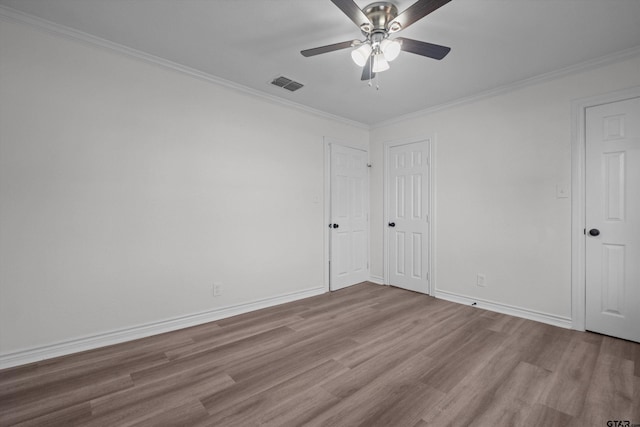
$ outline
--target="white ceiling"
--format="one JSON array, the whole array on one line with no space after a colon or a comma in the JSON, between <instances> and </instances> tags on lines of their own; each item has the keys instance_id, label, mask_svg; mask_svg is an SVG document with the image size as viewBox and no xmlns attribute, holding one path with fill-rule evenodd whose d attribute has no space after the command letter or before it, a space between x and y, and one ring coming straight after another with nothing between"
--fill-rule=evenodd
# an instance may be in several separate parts
<instances>
[{"instance_id":1,"label":"white ceiling","mask_svg":"<svg viewBox=\"0 0 640 427\"><path fill-rule=\"evenodd\" d=\"M453 50L441 62L404 52L391 65L391 69L379 74L379 91L360 80L361 70L350 60L349 49L306 58L299 54L300 50L363 37L358 29L330 0L0 0L0 4L132 48L163 58L246 87L345 118L369 125L481 93L532 77L628 50L640 49L640 0L454 0L401 32L400 36L449 46ZM306 85L293 94L270 84L271 79L282 74ZM400 12L411 5L414 0L394 0ZM361 8L371 2L355 0Z\"/></svg>"}]
</instances>

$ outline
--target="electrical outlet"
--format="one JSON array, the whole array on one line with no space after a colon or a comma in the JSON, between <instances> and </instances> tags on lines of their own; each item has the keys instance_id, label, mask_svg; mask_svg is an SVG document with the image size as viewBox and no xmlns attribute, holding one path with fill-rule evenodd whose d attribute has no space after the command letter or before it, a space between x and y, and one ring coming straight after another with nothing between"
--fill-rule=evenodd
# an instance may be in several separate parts
<instances>
[{"instance_id":1,"label":"electrical outlet","mask_svg":"<svg viewBox=\"0 0 640 427\"><path fill-rule=\"evenodd\" d=\"M477 286L481 287L485 287L486 285L486 277L484 274L478 273L477 276Z\"/></svg>"},{"instance_id":2,"label":"electrical outlet","mask_svg":"<svg viewBox=\"0 0 640 427\"><path fill-rule=\"evenodd\" d=\"M561 198L568 198L569 196L569 192L567 186L562 184L557 184L556 187L556 198L560 199Z\"/></svg>"},{"instance_id":3,"label":"electrical outlet","mask_svg":"<svg viewBox=\"0 0 640 427\"><path fill-rule=\"evenodd\" d=\"M221 296L222 290L222 284L218 282L214 282L213 285L213 295L214 297Z\"/></svg>"}]
</instances>

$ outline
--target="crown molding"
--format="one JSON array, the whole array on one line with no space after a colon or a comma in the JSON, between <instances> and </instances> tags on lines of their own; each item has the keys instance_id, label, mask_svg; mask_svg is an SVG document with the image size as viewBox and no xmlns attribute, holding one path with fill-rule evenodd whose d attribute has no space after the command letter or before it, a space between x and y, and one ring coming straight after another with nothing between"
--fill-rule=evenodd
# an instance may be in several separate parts
<instances>
[{"instance_id":1,"label":"crown molding","mask_svg":"<svg viewBox=\"0 0 640 427\"><path fill-rule=\"evenodd\" d=\"M426 115L485 99L526 87L557 79L569 75L594 69L631 58L640 56L640 45L620 51L553 71L528 78L462 98L413 112L383 121L370 126L371 130L399 123Z\"/></svg>"},{"instance_id":2,"label":"crown molding","mask_svg":"<svg viewBox=\"0 0 640 427\"><path fill-rule=\"evenodd\" d=\"M359 128L369 130L370 126L364 123L342 117L269 94L178 63L132 48L50 21L17 10L0 4L0 20L14 21L31 26L49 33L103 48L149 63L179 72L204 81L228 88L241 93L246 94L270 103L302 111L316 116Z\"/></svg>"}]
</instances>

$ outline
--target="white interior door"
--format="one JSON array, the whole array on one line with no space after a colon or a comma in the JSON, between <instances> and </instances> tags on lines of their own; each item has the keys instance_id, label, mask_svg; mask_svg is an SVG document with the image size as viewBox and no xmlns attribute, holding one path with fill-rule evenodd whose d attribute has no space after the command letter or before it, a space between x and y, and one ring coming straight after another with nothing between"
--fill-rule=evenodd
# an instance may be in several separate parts
<instances>
[{"instance_id":1,"label":"white interior door","mask_svg":"<svg viewBox=\"0 0 640 427\"><path fill-rule=\"evenodd\" d=\"M626 339L640 342L640 97L627 100L586 108L586 234L586 329Z\"/></svg>"},{"instance_id":2,"label":"white interior door","mask_svg":"<svg viewBox=\"0 0 640 427\"><path fill-rule=\"evenodd\" d=\"M429 140L414 143L389 147L388 159L388 222L389 284L421 293L429 293L429 216Z\"/></svg>"},{"instance_id":3,"label":"white interior door","mask_svg":"<svg viewBox=\"0 0 640 427\"><path fill-rule=\"evenodd\" d=\"M368 185L367 152L335 144L331 144L330 175L331 210L330 237L330 289L335 290L368 280L369 276L368 267Z\"/></svg>"}]
</instances>

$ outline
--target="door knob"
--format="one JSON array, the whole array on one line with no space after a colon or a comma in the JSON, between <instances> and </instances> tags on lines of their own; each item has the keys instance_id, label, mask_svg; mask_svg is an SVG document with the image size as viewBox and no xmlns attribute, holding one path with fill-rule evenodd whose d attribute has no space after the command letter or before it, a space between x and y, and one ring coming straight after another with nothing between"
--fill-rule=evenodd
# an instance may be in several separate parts
<instances>
[{"instance_id":1,"label":"door knob","mask_svg":"<svg viewBox=\"0 0 640 427\"><path fill-rule=\"evenodd\" d=\"M388 225L390 227L395 227L396 224L393 222L389 222Z\"/></svg>"},{"instance_id":2,"label":"door knob","mask_svg":"<svg viewBox=\"0 0 640 427\"><path fill-rule=\"evenodd\" d=\"M335 229L339 228L339 225L334 223L333 226L334 230Z\"/></svg>"},{"instance_id":3,"label":"door knob","mask_svg":"<svg viewBox=\"0 0 640 427\"><path fill-rule=\"evenodd\" d=\"M589 231L589 235L594 236L594 237L599 235L600 233L601 232L597 229L592 229L590 230Z\"/></svg>"}]
</instances>

